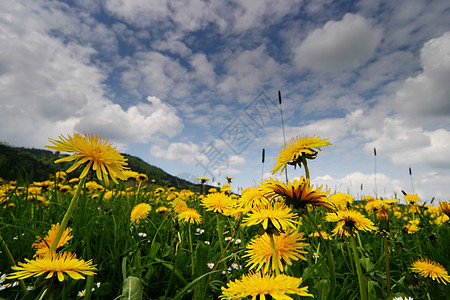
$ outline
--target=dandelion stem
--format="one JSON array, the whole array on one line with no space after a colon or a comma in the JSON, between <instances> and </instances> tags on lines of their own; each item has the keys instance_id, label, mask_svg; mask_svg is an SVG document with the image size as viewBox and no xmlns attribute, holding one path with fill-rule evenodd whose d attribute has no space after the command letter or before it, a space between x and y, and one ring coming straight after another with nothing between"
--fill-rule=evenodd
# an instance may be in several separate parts
<instances>
[{"instance_id":1,"label":"dandelion stem","mask_svg":"<svg viewBox=\"0 0 450 300\"><path fill-rule=\"evenodd\" d=\"M191 256L191 265L192 275L193 277L195 272L194 255L192 241L191 229L191 225L189 222L188 226L189 240Z\"/></svg>"},{"instance_id":2,"label":"dandelion stem","mask_svg":"<svg viewBox=\"0 0 450 300\"><path fill-rule=\"evenodd\" d=\"M278 258L276 249L274 241L273 234L271 233L267 234L269 235L272 251L272 257L273 255L272 262L272 267L275 267L275 271L276 275L279 275L280 273L280 267L278 264Z\"/></svg>"},{"instance_id":3,"label":"dandelion stem","mask_svg":"<svg viewBox=\"0 0 450 300\"><path fill-rule=\"evenodd\" d=\"M356 268L357 273L358 277L358 281L360 292L361 300L366 300L368 299L367 288L366 288L364 275L363 275L360 262L358 257L355 240L353 234L354 233L350 234L350 242L352 250Z\"/></svg>"},{"instance_id":4,"label":"dandelion stem","mask_svg":"<svg viewBox=\"0 0 450 300\"><path fill-rule=\"evenodd\" d=\"M383 237L384 244L385 258L386 277L386 286L387 294L388 298L391 292L390 274L389 259L389 251L388 247L387 238L385 237Z\"/></svg>"},{"instance_id":5,"label":"dandelion stem","mask_svg":"<svg viewBox=\"0 0 450 300\"><path fill-rule=\"evenodd\" d=\"M307 160L304 158L302 158L302 163L305 169L305 175L307 179L310 179L310 174L309 169L307 164Z\"/></svg>"},{"instance_id":6,"label":"dandelion stem","mask_svg":"<svg viewBox=\"0 0 450 300\"><path fill-rule=\"evenodd\" d=\"M59 243L59 241L62 235L68 224L70 218L72 214L77 202L82 188L86 180L86 176L79 181L79 182L73 197L64 217L62 221L58 231L50 248L50 251L54 251L56 250Z\"/></svg>"},{"instance_id":7,"label":"dandelion stem","mask_svg":"<svg viewBox=\"0 0 450 300\"><path fill-rule=\"evenodd\" d=\"M12 266L16 265L16 263L6 243L1 235L0 236L0 241L8 259L11 265ZM19 283L21 289L24 294L26 294L28 293L24 282L22 279L18 279Z\"/></svg>"}]
</instances>

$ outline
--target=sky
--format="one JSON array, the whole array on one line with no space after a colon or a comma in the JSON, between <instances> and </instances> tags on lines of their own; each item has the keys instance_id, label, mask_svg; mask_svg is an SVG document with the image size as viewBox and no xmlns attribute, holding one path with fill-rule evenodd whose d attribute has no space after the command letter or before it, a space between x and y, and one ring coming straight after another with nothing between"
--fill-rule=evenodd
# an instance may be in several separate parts
<instances>
[{"instance_id":1,"label":"sky","mask_svg":"<svg viewBox=\"0 0 450 300\"><path fill-rule=\"evenodd\" d=\"M159 1L115 0L39 1L0 1L0 141L13 146L43 148L60 135L72 135L76 132L97 134L109 140L122 152L137 156L173 175L194 181L199 177L211 178L210 184L226 184L226 176L233 177L231 187L235 191L258 184L264 179L275 178L285 181L285 174L271 174L276 158L284 143L297 136L319 136L333 144L322 148L316 159L309 162L312 183L323 190L348 193L357 199L363 196L403 199L402 190L409 194L416 193L427 204L450 200L450 2L446 0L427 1L411 0L388 1L368 0L355 1L307 0L207 0ZM304 170L289 167L288 177L291 181L304 175ZM262 164L262 149L266 158ZM278 90L282 98L280 106Z\"/></svg>"}]
</instances>

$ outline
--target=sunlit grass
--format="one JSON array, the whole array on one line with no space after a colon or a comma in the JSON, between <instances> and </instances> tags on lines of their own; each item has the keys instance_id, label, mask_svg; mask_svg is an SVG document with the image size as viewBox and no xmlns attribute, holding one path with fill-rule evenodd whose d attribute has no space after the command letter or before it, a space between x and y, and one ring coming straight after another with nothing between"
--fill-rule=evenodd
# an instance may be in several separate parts
<instances>
[{"instance_id":1,"label":"sunlit grass","mask_svg":"<svg viewBox=\"0 0 450 300\"><path fill-rule=\"evenodd\" d=\"M129 172L128 179L108 185L88 174L86 181L66 180L63 173L52 174L48 181L23 184L4 182L0 185L0 223L2 243L0 261L0 298L19 299L28 292L27 300L42 296L42 287L38 285L43 279L27 278L22 281L22 289L15 279L8 279L3 275L13 273L13 265L34 257L37 251L32 246L38 237L44 237L52 227L63 219L77 189L77 185L81 183L79 198L68 223L73 237L56 250L73 253L96 266L95 275L80 279L54 280L45 284L54 299L117 299L130 288L144 299L217 299L224 294L239 300L241 288L244 296L286 294L295 299L311 299L310 294L316 299L391 299L395 297L410 297L414 299L445 299L449 291L445 279L431 276L423 277L410 266L421 258L436 262L441 268L437 274L445 274L449 267L450 231L447 213L448 204L435 207L406 199L357 199L345 194L331 195L324 194L321 205L314 207L309 204L304 207L291 203L302 199L290 199L285 214L294 219L289 224L277 221L271 210L268 218L245 227L248 219L271 201L284 201L283 195L256 201L252 198L261 196L256 186L249 190L252 196L232 195L228 189L211 196L207 191L199 193L159 185L143 174ZM264 255L282 265L274 271L251 257L252 241L264 233L273 239L272 249L264 244ZM288 276L295 286L286 285L286 289L270 290L271 280L253 280L251 276L271 278ZM278 241L285 232L298 234L303 240L286 245ZM253 282L266 282L263 290L253 286L251 290L245 290L246 285L232 285L243 279ZM341 218L333 213L334 208L353 212L350 218ZM370 225L370 230L359 226L362 221ZM256 276L250 268L267 273ZM288 259L276 257L290 252ZM428 267L427 274L435 272ZM234 291L225 290L232 286Z\"/></svg>"}]
</instances>

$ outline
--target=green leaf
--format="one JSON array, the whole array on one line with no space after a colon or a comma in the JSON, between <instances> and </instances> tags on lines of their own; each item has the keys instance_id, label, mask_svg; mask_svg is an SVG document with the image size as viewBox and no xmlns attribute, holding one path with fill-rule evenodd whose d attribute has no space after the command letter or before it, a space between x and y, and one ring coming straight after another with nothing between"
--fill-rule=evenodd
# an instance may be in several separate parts
<instances>
[{"instance_id":1,"label":"green leaf","mask_svg":"<svg viewBox=\"0 0 450 300\"><path fill-rule=\"evenodd\" d=\"M123 288L122 295L121 299L136 300L142 300L143 298L143 286L139 278L133 276L129 276L124 280L123 284Z\"/></svg>"}]
</instances>

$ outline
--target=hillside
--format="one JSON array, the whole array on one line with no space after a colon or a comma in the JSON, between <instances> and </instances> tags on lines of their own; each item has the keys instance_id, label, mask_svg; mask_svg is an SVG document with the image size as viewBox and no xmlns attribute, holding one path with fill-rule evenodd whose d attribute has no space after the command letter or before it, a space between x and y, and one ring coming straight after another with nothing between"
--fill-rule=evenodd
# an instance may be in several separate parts
<instances>
[{"instance_id":1,"label":"hillside","mask_svg":"<svg viewBox=\"0 0 450 300\"><path fill-rule=\"evenodd\" d=\"M71 163L61 163L55 164L54 161L60 158L67 156L58 152L54 152L47 150L19 147L15 147L0 143L0 178L7 180L17 180L21 182L43 181L49 179L49 174L53 174L57 171L65 171L70 167ZM150 180L154 179L158 185L168 187L173 186L179 189L188 189L192 191L200 192L202 189L201 185L195 184L167 173L160 168L149 164L137 157L127 154L122 154L128 161L128 167L132 170L137 172L146 174ZM68 174L68 178L78 177L81 171L77 170Z\"/></svg>"}]
</instances>

